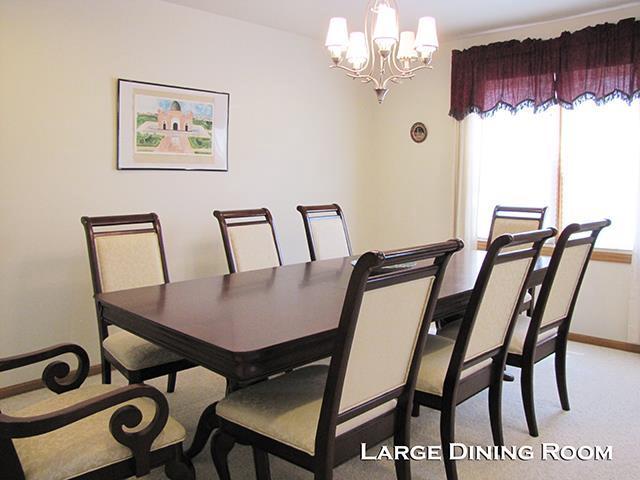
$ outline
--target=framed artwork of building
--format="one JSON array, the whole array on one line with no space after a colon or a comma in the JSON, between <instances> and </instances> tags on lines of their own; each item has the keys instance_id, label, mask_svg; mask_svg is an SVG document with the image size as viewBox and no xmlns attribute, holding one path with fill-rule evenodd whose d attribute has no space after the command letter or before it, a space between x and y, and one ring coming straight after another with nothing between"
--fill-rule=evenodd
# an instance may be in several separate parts
<instances>
[{"instance_id":1,"label":"framed artwork of building","mask_svg":"<svg viewBox=\"0 0 640 480\"><path fill-rule=\"evenodd\" d=\"M118 153L117 166L119 170L142 169L228 171L228 140L229 94L206 90L119 79L118 84Z\"/></svg>"}]
</instances>

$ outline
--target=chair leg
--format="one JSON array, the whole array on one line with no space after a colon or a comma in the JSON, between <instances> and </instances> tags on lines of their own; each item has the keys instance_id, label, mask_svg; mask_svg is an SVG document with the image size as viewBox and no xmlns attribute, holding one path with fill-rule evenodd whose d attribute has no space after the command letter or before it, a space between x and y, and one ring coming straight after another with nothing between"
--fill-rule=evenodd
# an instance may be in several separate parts
<instances>
[{"instance_id":1,"label":"chair leg","mask_svg":"<svg viewBox=\"0 0 640 480\"><path fill-rule=\"evenodd\" d=\"M415 418L419 417L420 413L420 404L415 401L413 403L412 412L411 416Z\"/></svg>"},{"instance_id":2,"label":"chair leg","mask_svg":"<svg viewBox=\"0 0 640 480\"><path fill-rule=\"evenodd\" d=\"M105 384L111 384L111 365L106 359L102 358L101 365L102 363L102 383Z\"/></svg>"},{"instance_id":3,"label":"chair leg","mask_svg":"<svg viewBox=\"0 0 640 480\"><path fill-rule=\"evenodd\" d=\"M503 446L504 444L503 428L502 423L502 380L499 376L491 385L489 389L489 410L492 435L495 446Z\"/></svg>"},{"instance_id":4,"label":"chair leg","mask_svg":"<svg viewBox=\"0 0 640 480\"><path fill-rule=\"evenodd\" d=\"M561 403L563 410L568 411L570 410L570 406L568 394L566 371L566 338L563 342L559 339L556 341L564 344L557 349L555 355L555 362L556 382Z\"/></svg>"},{"instance_id":5,"label":"chair leg","mask_svg":"<svg viewBox=\"0 0 640 480\"><path fill-rule=\"evenodd\" d=\"M522 367L521 376L521 391L524 409L529 432L532 437L538 437L539 434L537 426L534 398L534 365L532 362L531 364L527 364Z\"/></svg>"},{"instance_id":6,"label":"chair leg","mask_svg":"<svg viewBox=\"0 0 640 480\"><path fill-rule=\"evenodd\" d=\"M457 480L458 478L456 465L454 460L451 459L450 453L450 446L455 440L455 410L456 406L453 402L443 405L441 412L440 426L441 442L443 457L447 480Z\"/></svg>"},{"instance_id":7,"label":"chair leg","mask_svg":"<svg viewBox=\"0 0 640 480\"><path fill-rule=\"evenodd\" d=\"M331 469L319 468L321 469L315 472L314 473L314 480L332 480L333 476L333 470Z\"/></svg>"},{"instance_id":8,"label":"chair leg","mask_svg":"<svg viewBox=\"0 0 640 480\"><path fill-rule=\"evenodd\" d=\"M271 480L269 461L268 453L255 447L252 447L253 451L254 463L256 474L257 480Z\"/></svg>"},{"instance_id":9,"label":"chair leg","mask_svg":"<svg viewBox=\"0 0 640 480\"><path fill-rule=\"evenodd\" d=\"M177 378L177 372L173 372L168 375L167 389L167 393L173 393L175 390Z\"/></svg>"},{"instance_id":10,"label":"chair leg","mask_svg":"<svg viewBox=\"0 0 640 480\"><path fill-rule=\"evenodd\" d=\"M411 480L411 469L410 460L397 458L395 461L395 469L397 480ZM408 424L397 430L394 436L394 446L410 446L410 431Z\"/></svg>"},{"instance_id":11,"label":"chair leg","mask_svg":"<svg viewBox=\"0 0 640 480\"><path fill-rule=\"evenodd\" d=\"M183 453L182 446L180 446L176 457L169 463L165 467L165 475L171 480L195 480L196 477L194 468L191 462Z\"/></svg>"},{"instance_id":12,"label":"chair leg","mask_svg":"<svg viewBox=\"0 0 640 480\"><path fill-rule=\"evenodd\" d=\"M235 444L235 439L220 429L218 429L213 433L211 444L211 454L218 476L220 480L230 480L230 474L228 466L228 455Z\"/></svg>"}]
</instances>

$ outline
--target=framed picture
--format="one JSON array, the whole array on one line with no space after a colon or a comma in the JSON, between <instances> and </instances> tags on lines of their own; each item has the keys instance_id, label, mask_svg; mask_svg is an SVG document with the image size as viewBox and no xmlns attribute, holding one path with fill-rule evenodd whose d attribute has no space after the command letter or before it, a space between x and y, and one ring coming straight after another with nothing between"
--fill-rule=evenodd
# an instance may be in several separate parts
<instances>
[{"instance_id":1,"label":"framed picture","mask_svg":"<svg viewBox=\"0 0 640 480\"><path fill-rule=\"evenodd\" d=\"M138 169L228 171L228 142L229 94L220 92L119 79L118 84L118 153L117 166L119 170Z\"/></svg>"},{"instance_id":2,"label":"framed picture","mask_svg":"<svg viewBox=\"0 0 640 480\"><path fill-rule=\"evenodd\" d=\"M417 143L421 143L425 141L428 135L428 130L424 123L420 122L416 122L411 126L410 133L412 140Z\"/></svg>"}]
</instances>

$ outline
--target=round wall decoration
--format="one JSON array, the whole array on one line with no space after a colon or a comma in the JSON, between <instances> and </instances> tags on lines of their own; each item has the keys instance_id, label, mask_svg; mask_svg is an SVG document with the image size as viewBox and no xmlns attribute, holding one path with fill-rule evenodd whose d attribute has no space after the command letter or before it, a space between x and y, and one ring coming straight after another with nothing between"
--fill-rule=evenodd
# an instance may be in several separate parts
<instances>
[{"instance_id":1,"label":"round wall decoration","mask_svg":"<svg viewBox=\"0 0 640 480\"><path fill-rule=\"evenodd\" d=\"M420 122L416 122L411 126L410 133L412 140L417 143L421 143L425 141L428 135L428 131L424 123Z\"/></svg>"}]
</instances>

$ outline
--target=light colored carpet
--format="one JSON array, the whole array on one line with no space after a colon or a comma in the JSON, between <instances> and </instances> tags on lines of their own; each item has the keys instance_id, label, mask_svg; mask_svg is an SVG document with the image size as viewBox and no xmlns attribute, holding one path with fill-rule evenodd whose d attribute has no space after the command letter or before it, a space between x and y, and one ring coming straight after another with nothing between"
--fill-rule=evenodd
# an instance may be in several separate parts
<instances>
[{"instance_id":1,"label":"light colored carpet","mask_svg":"<svg viewBox=\"0 0 640 480\"><path fill-rule=\"evenodd\" d=\"M518 369L511 369L516 375L516 383L505 383L503 413L506 445L530 445L534 447L535 459L527 461L458 461L460 480L518 479L525 480L543 478L573 480L610 479L631 480L640 479L640 355L571 342L568 360L569 393L572 406L571 412L562 412L558 400L553 373L553 360L549 358L536 366L536 400L540 437L534 439L528 435L520 398ZM209 404L222 396L225 382L222 378L201 368L179 373L176 393L168 395L172 415L185 425L191 437L201 411ZM457 411L456 440L469 445L492 445L486 394L480 394L459 407ZM587 445L613 446L613 461L541 461L539 453L542 442L576 446ZM335 470L334 479L395 479L392 461L365 462L354 459ZM412 444L439 445L439 413L423 407L421 417L412 420ZM230 467L233 479L255 479L250 448L240 446L231 451ZM311 474L288 463L272 457L272 478L281 480L313 479ZM413 461L412 465L413 479L446 479L441 461ZM12 410L44 398L45 392L37 391L1 401L0 408L9 414ZM217 479L207 447L194 461L199 479ZM159 468L147 478L152 479L166 478ZM164 391L166 380L161 379L150 383ZM124 383L118 374L114 374L115 383ZM100 377L89 378L88 383L97 383Z\"/></svg>"}]
</instances>

